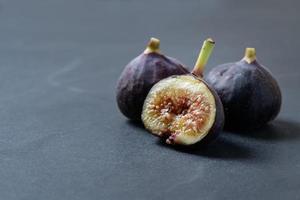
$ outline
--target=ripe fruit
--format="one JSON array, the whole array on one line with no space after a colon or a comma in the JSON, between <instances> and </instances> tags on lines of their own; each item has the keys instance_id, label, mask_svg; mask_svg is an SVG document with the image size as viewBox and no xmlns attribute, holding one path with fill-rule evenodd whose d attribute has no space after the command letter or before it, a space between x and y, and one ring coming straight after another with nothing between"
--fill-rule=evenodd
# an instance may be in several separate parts
<instances>
[{"instance_id":1,"label":"ripe fruit","mask_svg":"<svg viewBox=\"0 0 300 200\"><path fill-rule=\"evenodd\" d=\"M142 115L142 119L145 127L151 132L159 137L166 138L166 143L171 144L192 145L201 142L207 142L215 138L222 128L224 119L223 108L220 99L211 87L202 80L202 72L214 46L214 42L210 39L207 39L204 43L198 59L192 74L171 76L158 82L150 91L144 103Z\"/></svg>"},{"instance_id":2,"label":"ripe fruit","mask_svg":"<svg viewBox=\"0 0 300 200\"><path fill-rule=\"evenodd\" d=\"M162 79L168 77L172 75L178 75L190 73L180 62L173 58L166 56L161 53L159 49L160 41L155 38L151 38L149 42L147 47L143 53L135 58L126 66L121 75L117 84L117 88L116 97L117 103L120 110L124 115L130 119L137 120L141 120L141 114L144 101L149 91L153 85Z\"/></svg>"},{"instance_id":3,"label":"ripe fruit","mask_svg":"<svg viewBox=\"0 0 300 200\"><path fill-rule=\"evenodd\" d=\"M260 127L275 118L279 113L281 105L281 94L280 89L276 81L268 70L257 62L255 50L254 48L246 48L245 57L241 60L237 62L224 64L213 68L206 77L206 81L215 89L220 97L223 104L226 118L225 123L225 127L232 129L251 129Z\"/></svg>"}]
</instances>

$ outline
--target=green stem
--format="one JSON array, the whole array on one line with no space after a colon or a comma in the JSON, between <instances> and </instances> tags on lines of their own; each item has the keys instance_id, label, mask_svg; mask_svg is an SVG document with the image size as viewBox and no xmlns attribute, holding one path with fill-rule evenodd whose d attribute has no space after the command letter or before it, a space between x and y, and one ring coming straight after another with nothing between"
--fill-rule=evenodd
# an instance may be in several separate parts
<instances>
[{"instance_id":1,"label":"green stem","mask_svg":"<svg viewBox=\"0 0 300 200\"><path fill-rule=\"evenodd\" d=\"M246 48L245 51L245 55L243 59L244 60L249 64L250 64L254 61L256 60L256 52L255 48Z\"/></svg>"},{"instance_id":2,"label":"green stem","mask_svg":"<svg viewBox=\"0 0 300 200\"><path fill-rule=\"evenodd\" d=\"M148 44L144 52L145 54L154 53L152 52L159 53L160 53L160 48L159 50L160 44L160 40L156 38L154 38L152 37L148 43Z\"/></svg>"},{"instance_id":3,"label":"green stem","mask_svg":"<svg viewBox=\"0 0 300 200\"><path fill-rule=\"evenodd\" d=\"M213 50L215 43L211 38L209 38L205 40L201 49L197 60L193 70L192 73L197 76L202 77L203 77L203 73L205 66L206 65L209 58Z\"/></svg>"}]
</instances>

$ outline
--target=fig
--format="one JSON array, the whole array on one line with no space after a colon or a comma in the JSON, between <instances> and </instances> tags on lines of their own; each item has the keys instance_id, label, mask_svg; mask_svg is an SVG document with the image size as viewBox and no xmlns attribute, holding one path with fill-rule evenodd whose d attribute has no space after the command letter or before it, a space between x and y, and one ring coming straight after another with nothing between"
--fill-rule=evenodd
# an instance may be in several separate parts
<instances>
[{"instance_id":1,"label":"fig","mask_svg":"<svg viewBox=\"0 0 300 200\"><path fill-rule=\"evenodd\" d=\"M116 90L116 98L119 109L127 118L134 120L141 121L141 114L144 101L149 91L154 84L163 79L172 75L177 75L186 74L190 72L177 60L171 57L166 56L161 53L159 48L160 44L159 40L155 38L151 38L144 52L132 60L124 69L118 81Z\"/></svg>"},{"instance_id":2,"label":"fig","mask_svg":"<svg viewBox=\"0 0 300 200\"><path fill-rule=\"evenodd\" d=\"M275 118L279 113L281 105L281 92L277 82L268 69L258 63L256 59L256 52L254 48L246 48L244 58L238 62L223 64L212 69L208 74L205 79L217 92L224 106L225 118L225 128L232 129L255 129L264 125Z\"/></svg>"},{"instance_id":3,"label":"fig","mask_svg":"<svg viewBox=\"0 0 300 200\"><path fill-rule=\"evenodd\" d=\"M167 144L182 145L191 145L208 143L214 139L222 129L224 120L223 108L220 100L217 94L202 78L202 73L205 66L214 46L214 42L211 38L204 41L204 42L194 69L191 73L184 75L175 75L162 80L155 84L150 91L147 96L143 106L142 118L145 128L155 135L165 139Z\"/></svg>"}]
</instances>

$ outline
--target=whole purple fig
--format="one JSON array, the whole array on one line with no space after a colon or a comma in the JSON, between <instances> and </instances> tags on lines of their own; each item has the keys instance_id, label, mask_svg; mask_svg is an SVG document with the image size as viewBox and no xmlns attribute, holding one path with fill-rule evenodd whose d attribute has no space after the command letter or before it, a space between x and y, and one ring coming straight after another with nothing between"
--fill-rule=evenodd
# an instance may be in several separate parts
<instances>
[{"instance_id":1,"label":"whole purple fig","mask_svg":"<svg viewBox=\"0 0 300 200\"><path fill-rule=\"evenodd\" d=\"M173 58L166 56L161 53L159 48L160 44L159 40L155 38L151 38L144 52L135 58L126 66L121 75L117 84L116 98L118 106L121 112L128 118L134 120L141 120L141 114L144 101L148 93L154 84L163 79L172 75L180 75L190 73L180 62Z\"/></svg>"},{"instance_id":2,"label":"whole purple fig","mask_svg":"<svg viewBox=\"0 0 300 200\"><path fill-rule=\"evenodd\" d=\"M256 59L256 53L254 48L246 48L245 57L241 60L237 62L224 64L218 66L212 69L206 77L206 81L214 88L220 97L224 107L225 115L225 127L232 129L254 129L262 126L276 117L280 111L281 103L281 92L277 82L268 69L258 63Z\"/></svg>"}]
</instances>

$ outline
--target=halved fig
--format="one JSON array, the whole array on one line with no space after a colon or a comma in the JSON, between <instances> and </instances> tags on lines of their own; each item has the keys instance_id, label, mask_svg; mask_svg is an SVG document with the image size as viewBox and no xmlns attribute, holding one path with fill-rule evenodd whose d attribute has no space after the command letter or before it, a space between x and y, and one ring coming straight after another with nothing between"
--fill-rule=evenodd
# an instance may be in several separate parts
<instances>
[{"instance_id":1,"label":"halved fig","mask_svg":"<svg viewBox=\"0 0 300 200\"><path fill-rule=\"evenodd\" d=\"M193 71L193 74L185 75L178 75L167 78L160 81L154 85L148 94L143 107L142 118L145 128L149 130L152 133L163 138L167 138L166 143L171 144L192 145L202 141L209 141L215 138L221 130L223 126L224 118L223 108L219 98L215 91L201 78L203 69L209 57L214 46L214 42L210 39L207 39L204 43L197 62Z\"/></svg>"}]
</instances>

